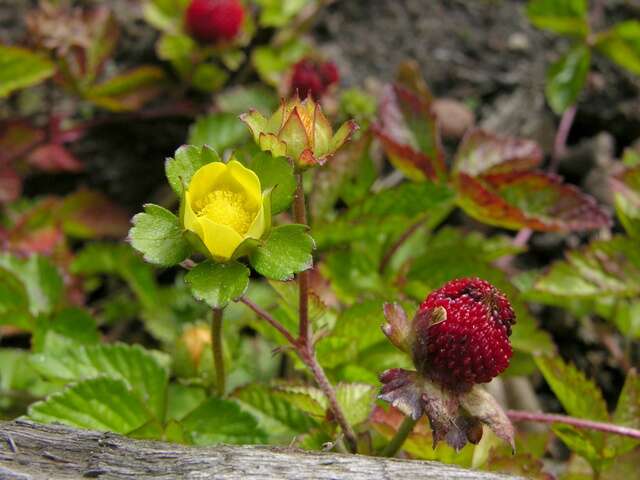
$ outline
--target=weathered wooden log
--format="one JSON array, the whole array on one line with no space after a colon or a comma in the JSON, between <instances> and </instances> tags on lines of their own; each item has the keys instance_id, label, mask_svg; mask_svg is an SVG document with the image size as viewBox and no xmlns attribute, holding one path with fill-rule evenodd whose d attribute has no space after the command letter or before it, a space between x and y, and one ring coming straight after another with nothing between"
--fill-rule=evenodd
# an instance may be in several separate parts
<instances>
[{"instance_id":1,"label":"weathered wooden log","mask_svg":"<svg viewBox=\"0 0 640 480\"><path fill-rule=\"evenodd\" d=\"M433 462L302 451L297 449L265 446L239 446L221 445L213 447L191 447L160 442L134 440L115 434L75 429L59 425L45 425L24 421L0 422L0 480L70 479L92 478L107 479L249 479L253 478L286 480L291 479L341 479L366 480L391 479L396 480L433 479L504 480L517 478L492 473L469 470Z\"/></svg>"}]
</instances>

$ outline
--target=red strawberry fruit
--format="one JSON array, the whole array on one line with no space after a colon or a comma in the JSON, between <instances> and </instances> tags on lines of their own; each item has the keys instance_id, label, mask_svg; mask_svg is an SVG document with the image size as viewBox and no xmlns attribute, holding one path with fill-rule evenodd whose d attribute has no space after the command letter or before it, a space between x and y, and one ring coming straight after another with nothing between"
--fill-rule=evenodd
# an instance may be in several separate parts
<instances>
[{"instance_id":1,"label":"red strawberry fruit","mask_svg":"<svg viewBox=\"0 0 640 480\"><path fill-rule=\"evenodd\" d=\"M508 338L511 334L511 327L515 322L515 314L505 295L489 283L477 278L464 278L448 282L439 289L432 292L421 305L413 323L414 340L411 353L417 370L426 377L451 390L460 392L469 391L474 384L488 382L507 368L512 354L512 349Z\"/></svg>"},{"instance_id":2,"label":"red strawberry fruit","mask_svg":"<svg viewBox=\"0 0 640 480\"><path fill-rule=\"evenodd\" d=\"M242 4L239 0L192 0L186 10L186 23L187 29L192 36L203 43L215 43L223 41L231 41L240 31L244 17L244 8Z\"/></svg>"},{"instance_id":3,"label":"red strawberry fruit","mask_svg":"<svg viewBox=\"0 0 640 480\"><path fill-rule=\"evenodd\" d=\"M309 58L300 61L293 66L290 91L294 96L297 92L301 99L303 99L310 95L317 101L325 94L329 87L339 81L339 74L336 65L332 62L323 62L319 63Z\"/></svg>"}]
</instances>

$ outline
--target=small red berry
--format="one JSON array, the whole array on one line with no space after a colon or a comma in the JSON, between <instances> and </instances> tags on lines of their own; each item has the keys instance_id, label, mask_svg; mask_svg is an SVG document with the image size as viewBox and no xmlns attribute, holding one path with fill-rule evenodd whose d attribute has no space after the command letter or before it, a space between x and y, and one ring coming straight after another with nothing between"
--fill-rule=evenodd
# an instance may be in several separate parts
<instances>
[{"instance_id":1,"label":"small red berry","mask_svg":"<svg viewBox=\"0 0 640 480\"><path fill-rule=\"evenodd\" d=\"M511 334L511 327L515 322L515 314L505 295L489 283L477 278L464 278L448 282L439 289L432 292L421 305L413 323L414 336L412 354L415 365L419 372L448 389L460 392L468 391L474 384L488 382L507 368L512 354L512 349L508 338Z\"/></svg>"},{"instance_id":2,"label":"small red berry","mask_svg":"<svg viewBox=\"0 0 640 480\"><path fill-rule=\"evenodd\" d=\"M187 29L192 36L203 43L213 43L232 40L240 31L244 17L244 8L242 4L239 0L192 0L186 10L186 23Z\"/></svg>"},{"instance_id":3,"label":"small red berry","mask_svg":"<svg viewBox=\"0 0 640 480\"><path fill-rule=\"evenodd\" d=\"M315 100L319 100L326 92L331 85L338 82L339 78L338 70L333 62L326 62L318 63L310 59L303 59L293 66L290 89L292 94L298 93L301 99L305 99L310 94Z\"/></svg>"}]
</instances>

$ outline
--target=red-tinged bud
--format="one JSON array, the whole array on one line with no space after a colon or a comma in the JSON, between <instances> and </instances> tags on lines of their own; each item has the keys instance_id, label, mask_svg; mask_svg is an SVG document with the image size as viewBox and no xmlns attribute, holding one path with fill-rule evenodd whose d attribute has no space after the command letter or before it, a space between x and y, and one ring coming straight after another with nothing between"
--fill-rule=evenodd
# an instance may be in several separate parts
<instances>
[{"instance_id":1,"label":"red-tinged bud","mask_svg":"<svg viewBox=\"0 0 640 480\"><path fill-rule=\"evenodd\" d=\"M192 36L203 43L215 43L233 40L238 34L241 28L244 17L244 8L242 4L239 0L192 0L189 5L186 11L186 23L187 29Z\"/></svg>"}]
</instances>

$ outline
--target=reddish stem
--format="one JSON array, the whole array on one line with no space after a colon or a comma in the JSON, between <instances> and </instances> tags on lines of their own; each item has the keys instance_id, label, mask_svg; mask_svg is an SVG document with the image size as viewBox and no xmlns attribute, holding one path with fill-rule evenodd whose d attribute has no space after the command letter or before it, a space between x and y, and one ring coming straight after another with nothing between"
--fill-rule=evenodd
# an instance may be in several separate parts
<instances>
[{"instance_id":1,"label":"reddish stem","mask_svg":"<svg viewBox=\"0 0 640 480\"><path fill-rule=\"evenodd\" d=\"M298 274L299 292L299 340L303 345L307 345L310 341L311 334L309 325L308 306L309 280L308 271L303 271ZM296 176L297 183L293 211L296 223L307 225L305 198L302 173L298 173Z\"/></svg>"},{"instance_id":2,"label":"reddish stem","mask_svg":"<svg viewBox=\"0 0 640 480\"><path fill-rule=\"evenodd\" d=\"M274 318L267 312L257 305L250 300L245 297L241 297L239 301L246 305L257 314L261 318L266 321L285 337L285 338L292 346L296 346L297 344L296 340L286 328L278 321Z\"/></svg>"},{"instance_id":3,"label":"reddish stem","mask_svg":"<svg viewBox=\"0 0 640 480\"><path fill-rule=\"evenodd\" d=\"M556 134L554 141L553 150L550 163L547 170L552 173L556 171L560 159L566 152L566 147L568 136L574 121L576 113L576 105L568 107L562 115Z\"/></svg>"},{"instance_id":4,"label":"reddish stem","mask_svg":"<svg viewBox=\"0 0 640 480\"><path fill-rule=\"evenodd\" d=\"M640 439L640 430L608 423L588 420L557 414L551 414L523 411L510 410L506 412L510 419L515 422L522 421L527 421L541 423L559 423L573 426L578 428L582 428L600 431L608 433Z\"/></svg>"}]
</instances>

